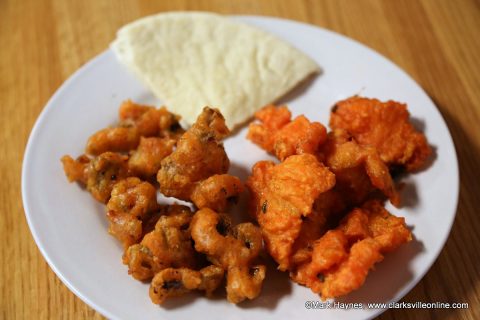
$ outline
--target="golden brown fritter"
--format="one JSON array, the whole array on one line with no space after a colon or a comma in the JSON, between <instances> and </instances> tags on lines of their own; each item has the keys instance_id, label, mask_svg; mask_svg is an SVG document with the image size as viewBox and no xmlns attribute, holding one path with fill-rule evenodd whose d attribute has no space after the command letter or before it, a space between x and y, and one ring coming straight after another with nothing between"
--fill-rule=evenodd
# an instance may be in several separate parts
<instances>
[{"instance_id":1,"label":"golden brown fritter","mask_svg":"<svg viewBox=\"0 0 480 320\"><path fill-rule=\"evenodd\" d=\"M191 195L191 199L197 208L210 208L215 211L222 212L226 210L229 204L236 203L239 195L243 190L243 185L239 178L226 174L214 175L196 184Z\"/></svg>"},{"instance_id":2,"label":"golden brown fritter","mask_svg":"<svg viewBox=\"0 0 480 320\"><path fill-rule=\"evenodd\" d=\"M287 270L290 266L293 246L300 233L304 217L308 217L312 212L313 203L321 194L331 189L335 184L335 176L311 154L292 155L277 166L273 162L265 161L258 162L253 168L252 176L249 177L246 184L252 196L251 201L251 209L261 228L268 251L279 265L279 270Z\"/></svg>"},{"instance_id":3,"label":"golden brown fritter","mask_svg":"<svg viewBox=\"0 0 480 320\"><path fill-rule=\"evenodd\" d=\"M165 107L159 109L149 106L136 104L127 99L120 107L119 112L120 123L116 126L100 130L91 136L87 141L86 152L92 155L98 155L107 151L116 152L127 152L134 149L138 146L141 137L155 137L168 138L176 140L183 133L183 129L179 125L179 117L167 111Z\"/></svg>"},{"instance_id":4,"label":"golden brown fritter","mask_svg":"<svg viewBox=\"0 0 480 320\"><path fill-rule=\"evenodd\" d=\"M262 124L252 123L249 127L247 138L269 152L273 154L282 161L290 155L308 153L313 154L318 150L319 146L325 142L327 136L325 127L321 124L317 122L310 122L304 115L296 117L293 121L290 119L291 115L286 107L277 107L269 105L256 112L255 116Z\"/></svg>"},{"instance_id":5,"label":"golden brown fritter","mask_svg":"<svg viewBox=\"0 0 480 320\"><path fill-rule=\"evenodd\" d=\"M151 278L161 270L169 267L176 268L197 268L199 256L194 249L190 234L190 222L193 215L188 207L174 205L169 207L167 212L159 218L155 226L155 230L145 235L140 243L132 245L126 250L123 261L129 268L129 273L135 278L139 280L146 280Z\"/></svg>"},{"instance_id":6,"label":"golden brown fritter","mask_svg":"<svg viewBox=\"0 0 480 320\"><path fill-rule=\"evenodd\" d=\"M411 123L409 117L409 113L406 105L393 101L382 102L376 99L371 99L355 96L348 99L338 102L334 107L331 114L330 125L332 129L343 129L353 136L358 143L362 145L374 147L377 151L383 161L390 167L403 167L410 172L420 169L425 163L427 159L431 154L431 150L424 135L416 130Z\"/></svg>"},{"instance_id":7,"label":"golden brown fritter","mask_svg":"<svg viewBox=\"0 0 480 320\"><path fill-rule=\"evenodd\" d=\"M160 169L162 160L173 152L176 140L168 138L148 137L150 138L141 137L140 142L137 148L131 152L128 162L129 169L131 170L132 174L147 180L154 180L159 169Z\"/></svg>"},{"instance_id":8,"label":"golden brown fritter","mask_svg":"<svg viewBox=\"0 0 480 320\"><path fill-rule=\"evenodd\" d=\"M85 186L88 178L87 171L88 164L90 163L91 159L85 155L82 155L75 159L68 155L64 155L61 159L63 165L64 171L70 183L71 182L78 182Z\"/></svg>"},{"instance_id":9,"label":"golden brown fritter","mask_svg":"<svg viewBox=\"0 0 480 320\"><path fill-rule=\"evenodd\" d=\"M176 150L170 155L163 159L157 177L160 186L160 190L164 195L188 201L192 200L198 207L213 206L217 209L224 209L228 199L237 196L242 190L241 183L237 178L224 175L229 169L229 161L221 141L229 132L224 119L218 110L206 107L193 125L178 141ZM214 191L208 195L206 191ZM225 188L226 193L221 194Z\"/></svg>"},{"instance_id":10,"label":"golden brown fritter","mask_svg":"<svg viewBox=\"0 0 480 320\"><path fill-rule=\"evenodd\" d=\"M222 281L224 276L224 271L222 268L212 265L210 265L198 271L186 268L166 268L156 274L152 280L149 292L152 302L156 304L161 304L168 298L181 296L192 290L200 290L205 291L207 296L210 297L214 291L218 288Z\"/></svg>"},{"instance_id":11,"label":"golden brown fritter","mask_svg":"<svg viewBox=\"0 0 480 320\"><path fill-rule=\"evenodd\" d=\"M258 256L262 248L262 236L259 228L250 223L242 223L232 228L230 220L227 216L218 214L210 209L206 208L196 212L191 223L191 235L195 243L195 249L199 252L206 254L208 258L213 264L226 270L227 274L227 300L233 303L238 303L246 299L253 299L259 295L265 275L266 269L265 265L254 265L254 261Z\"/></svg>"},{"instance_id":12,"label":"golden brown fritter","mask_svg":"<svg viewBox=\"0 0 480 320\"><path fill-rule=\"evenodd\" d=\"M149 182L142 182L138 177L130 177L115 184L111 193L111 197L107 205L107 217L110 223L109 229L109 233L118 239L123 245L125 249L134 244L140 242L145 232L143 227L144 221L148 221L154 213L160 209L156 199L156 190Z\"/></svg>"},{"instance_id":13,"label":"golden brown fritter","mask_svg":"<svg viewBox=\"0 0 480 320\"><path fill-rule=\"evenodd\" d=\"M78 182L88 190L95 199L103 203L107 203L110 198L110 194L115 184L130 175L127 163L128 157L117 153L105 152L92 159L84 155L80 156L75 160L68 155L61 157L65 173L70 182Z\"/></svg>"},{"instance_id":14,"label":"golden brown fritter","mask_svg":"<svg viewBox=\"0 0 480 320\"><path fill-rule=\"evenodd\" d=\"M136 148L139 142L140 136L137 129L133 127L114 127L110 128L105 128L100 130L87 139L86 153L94 156L106 152L126 152Z\"/></svg>"}]
</instances>

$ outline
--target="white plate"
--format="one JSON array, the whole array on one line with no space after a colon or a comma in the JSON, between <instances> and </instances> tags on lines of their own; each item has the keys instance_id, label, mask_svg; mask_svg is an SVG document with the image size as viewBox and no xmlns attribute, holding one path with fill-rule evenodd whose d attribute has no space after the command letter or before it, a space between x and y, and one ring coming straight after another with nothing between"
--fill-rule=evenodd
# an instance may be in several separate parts
<instances>
[{"instance_id":1,"label":"white plate","mask_svg":"<svg viewBox=\"0 0 480 320\"><path fill-rule=\"evenodd\" d=\"M308 310L303 306L307 300L319 300L310 290L290 282L286 276L270 268L263 291L258 299L235 306L222 299L209 300L199 295L192 295L171 301L164 307L153 306L148 296L148 285L138 282L127 274L127 268L121 263L122 249L114 238L108 235L103 206L95 201L76 184L67 184L59 158L65 154L76 156L82 153L87 139L94 131L116 122L119 103L128 98L138 102L159 104L145 87L132 76L119 64L111 51L107 50L84 66L62 85L45 107L32 132L25 153L22 176L22 189L24 206L30 229L41 252L51 267L64 283L81 299L107 317L114 319L192 319L264 319L268 318L297 319L364 319L373 317L384 310ZM415 240L386 257L368 277L364 286L340 301L347 302L390 302L402 298L426 273L440 252L448 236L456 211L459 181L456 154L450 134L439 112L426 94L410 77L388 60L362 45L338 34L312 26L295 22L265 17L234 17L239 20L260 27L288 41L315 59L324 71L309 87L287 103L295 115L304 114L311 119L327 123L330 109L334 102L358 93L365 96L406 102L416 123L422 127L430 143L436 149L436 157L429 169L406 178L407 186L401 193L406 206L399 210L389 207L396 214L406 217L407 224L413 228ZM265 153L245 139L246 127L226 140L225 146L232 163L231 172L245 178L255 161L267 158Z\"/></svg>"}]
</instances>

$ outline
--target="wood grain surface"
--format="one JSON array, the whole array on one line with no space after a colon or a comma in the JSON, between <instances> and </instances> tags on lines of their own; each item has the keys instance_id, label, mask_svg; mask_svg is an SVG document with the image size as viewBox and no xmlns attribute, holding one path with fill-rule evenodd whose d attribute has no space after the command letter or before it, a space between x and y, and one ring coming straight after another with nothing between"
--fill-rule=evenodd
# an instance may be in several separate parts
<instances>
[{"instance_id":1,"label":"wood grain surface","mask_svg":"<svg viewBox=\"0 0 480 320\"><path fill-rule=\"evenodd\" d=\"M149 14L172 10L203 10L229 14L247 14L273 16L302 21L333 30L363 43L389 58L411 75L426 91L434 101L444 117L451 131L459 157L461 181L460 199L456 220L446 246L433 266L423 279L402 301L413 302L468 302L470 308L461 310L387 310L380 319L480 319L480 217L480 64L480 2L476 0L386 0L382 1L366 0L317 1L313 0L246 0L118 1L94 0L88 1L0 0L0 103L1 107L0 152L0 272L0 319L102 319L101 315L86 305L64 286L45 262L34 242L26 222L22 206L20 181L23 153L32 126L47 101L59 86L80 66L107 48L117 29L126 23Z\"/></svg>"}]
</instances>

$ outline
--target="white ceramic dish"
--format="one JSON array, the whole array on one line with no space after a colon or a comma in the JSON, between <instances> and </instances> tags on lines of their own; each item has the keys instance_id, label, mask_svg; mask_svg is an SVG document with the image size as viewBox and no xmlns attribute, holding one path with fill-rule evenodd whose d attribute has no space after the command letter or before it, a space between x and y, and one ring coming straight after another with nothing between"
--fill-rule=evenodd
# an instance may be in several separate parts
<instances>
[{"instance_id":1,"label":"white ceramic dish","mask_svg":"<svg viewBox=\"0 0 480 320\"><path fill-rule=\"evenodd\" d=\"M278 273L270 266L262 295L257 299L237 306L227 303L224 298L210 300L195 294L169 302L164 308L153 305L148 296L148 285L136 281L127 274L127 269L121 262L122 249L115 239L108 235L103 206L95 201L77 185L67 183L59 159L63 154L80 155L88 136L97 130L115 122L118 106L122 100L129 98L137 102L159 104L145 87L140 83L119 64L111 51L107 50L85 65L63 84L47 104L32 131L25 153L22 176L22 189L24 206L30 229L41 252L51 267L63 282L81 299L107 317L113 319L248 319L365 319L378 315L383 309L364 310L309 310L304 307L306 301L319 299L309 290L290 282L285 274ZM291 43L316 60L324 71L308 87L287 101L294 115L304 114L310 119L328 123L330 107L338 100L357 94L384 100L391 99L408 103L409 109L416 123L422 127L437 156L427 170L408 176L402 195L405 206L400 209L389 207L395 214L406 217L407 224L412 227L416 239L385 258L368 277L363 288L338 301L347 302L386 302L399 300L423 277L437 257L447 238L455 216L459 186L458 170L455 149L447 127L439 112L426 94L410 77L388 60L362 45L338 34L305 24L272 18L243 16L234 18L266 30ZM245 139L246 127L224 142L232 164L231 172L245 178L254 162L267 158L265 153Z\"/></svg>"}]
</instances>

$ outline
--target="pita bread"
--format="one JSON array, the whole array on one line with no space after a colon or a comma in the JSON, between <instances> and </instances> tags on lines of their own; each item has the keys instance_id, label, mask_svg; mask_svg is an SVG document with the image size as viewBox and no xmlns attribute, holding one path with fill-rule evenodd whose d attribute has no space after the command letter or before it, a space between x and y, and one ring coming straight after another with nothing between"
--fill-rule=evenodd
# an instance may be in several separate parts
<instances>
[{"instance_id":1,"label":"pita bread","mask_svg":"<svg viewBox=\"0 0 480 320\"><path fill-rule=\"evenodd\" d=\"M248 25L236 22L217 14L197 12L192 13L180 12L170 12L143 18L127 25L120 29L111 47L120 61L136 74L171 111L180 115L187 123L192 124L205 106L218 107L226 119L227 126L231 129L249 119L255 111L281 97L307 76L320 70L315 62L297 49L268 33Z\"/></svg>"}]
</instances>

